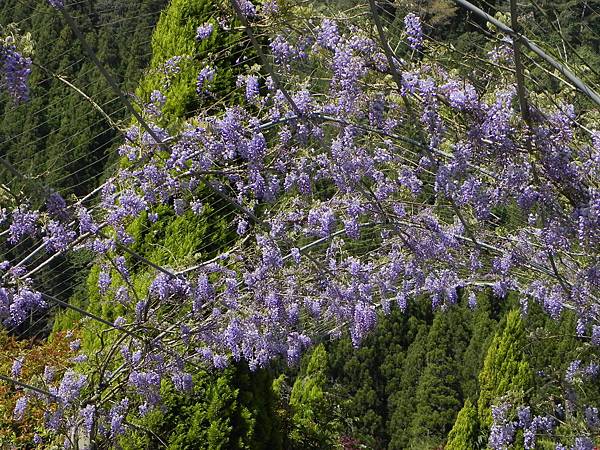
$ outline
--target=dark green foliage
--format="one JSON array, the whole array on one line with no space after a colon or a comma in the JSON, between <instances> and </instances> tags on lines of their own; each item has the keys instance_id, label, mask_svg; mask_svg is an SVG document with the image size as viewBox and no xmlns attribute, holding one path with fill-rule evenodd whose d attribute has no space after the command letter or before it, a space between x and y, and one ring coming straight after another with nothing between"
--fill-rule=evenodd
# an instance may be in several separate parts
<instances>
[{"instance_id":1,"label":"dark green foliage","mask_svg":"<svg viewBox=\"0 0 600 450\"><path fill-rule=\"evenodd\" d=\"M479 394L478 376L482 368L487 349L494 335L497 323L493 318L493 304L494 300L488 291L477 293L477 307L473 312L470 319L471 333L471 338L462 358L463 364L461 364L461 386L464 398L469 399L475 403Z\"/></svg>"},{"instance_id":2,"label":"dark green foliage","mask_svg":"<svg viewBox=\"0 0 600 450\"><path fill-rule=\"evenodd\" d=\"M166 448L171 450L196 449L255 449L274 450L282 448L283 437L275 411L276 398L272 389L272 377L268 372L263 370L252 373L245 366L237 366L218 374L203 372L197 373L194 377L194 389L192 394L176 392L169 383L163 383L162 392L165 408L152 412L138 424L139 428L122 439L120 444L126 450L142 448ZM144 430L153 430L145 434Z\"/></svg>"},{"instance_id":3,"label":"dark green foliage","mask_svg":"<svg viewBox=\"0 0 600 450\"><path fill-rule=\"evenodd\" d=\"M15 196L33 192L34 208L42 206L40 182L58 191L67 198L80 197L96 187L105 169L107 161L120 135L89 102L73 89L53 75L58 75L79 88L117 122L126 118L126 113L98 70L87 59L78 40L56 11L46 1L26 0L3 0L0 4L0 25L17 21L22 32L31 32L34 44L33 67L30 81L31 100L16 107L4 94L0 94L0 156L11 162L21 172L37 180L35 184L21 179L3 169L0 172L0 184L7 186ZM126 89L136 84L149 59L149 42L153 26L166 0L132 0L125 2L78 2L69 9L86 36L86 40L112 72L119 84ZM81 288L90 259L86 253L67 258L60 256L36 274L36 289L65 300ZM16 246L2 247L3 259L18 261L34 249L32 242L26 241ZM33 334L47 334L51 326L52 311L41 320L32 317L36 325L27 324L21 331ZM15 205L1 199L2 206L11 208Z\"/></svg>"},{"instance_id":4,"label":"dark green foliage","mask_svg":"<svg viewBox=\"0 0 600 450\"><path fill-rule=\"evenodd\" d=\"M428 445L433 446L437 445L443 441L453 425L455 418L462 404L462 399L460 362L466 346L469 340L469 331L467 325L467 312L461 306L455 306L449 310L436 315L427 338L425 361L425 366L415 393L415 409L409 432L411 437L410 441L411 447L416 447Z\"/></svg>"},{"instance_id":5,"label":"dark green foliage","mask_svg":"<svg viewBox=\"0 0 600 450\"><path fill-rule=\"evenodd\" d=\"M390 400L398 396L398 391L403 389L405 380L403 377L407 351L419 333L420 326L431 320L430 308L423 302L415 302L410 309L412 316L394 308L388 316L381 316L379 325L367 338L357 350L353 348L349 338L345 338L331 344L329 348L330 362L330 375L334 382L334 395L340 399L338 403L344 419L344 435L360 442L370 448L381 448L386 446L391 434L395 434L397 428L389 426L390 418L396 407L395 403L391 407Z\"/></svg>"},{"instance_id":6,"label":"dark green foliage","mask_svg":"<svg viewBox=\"0 0 600 450\"><path fill-rule=\"evenodd\" d=\"M447 311L432 314L426 298L412 302L407 313L392 308L391 314L381 317L379 325L365 340L359 349L353 349L347 337L328 346L329 372L333 385L329 388L337 401L343 420L343 435L371 448L403 449L408 448L432 448L443 444L465 399L470 398L473 405L479 394L477 378L497 323L495 318L504 314L495 299L486 291L478 295L478 307L472 312L461 302Z\"/></svg>"},{"instance_id":7,"label":"dark green foliage","mask_svg":"<svg viewBox=\"0 0 600 450\"><path fill-rule=\"evenodd\" d=\"M332 345L332 371L338 385L335 393L339 398L345 416L353 418L349 426L349 434L364 442L373 444L381 438L385 425L383 414L385 408L384 397L381 389L385 382L379 374L379 363L383 355L375 342L375 336L358 349L353 348L349 339L345 339Z\"/></svg>"},{"instance_id":8,"label":"dark green foliage","mask_svg":"<svg viewBox=\"0 0 600 450\"><path fill-rule=\"evenodd\" d=\"M407 352L402 369L402 374L398 391L392 394L388 400L390 412L390 418L388 427L391 433L388 449L402 449L407 448L409 442L410 436L408 431L412 421L416 405L415 398L415 389L418 384L425 365L426 349L428 329L424 323L415 324L418 331L414 341L410 346Z\"/></svg>"},{"instance_id":9,"label":"dark green foliage","mask_svg":"<svg viewBox=\"0 0 600 450\"><path fill-rule=\"evenodd\" d=\"M31 101L17 107L4 96L0 96L0 108L3 112L0 124L0 154L15 164L22 173L43 177L43 182L66 195L73 193L79 196L94 188L119 134L82 95L52 75L58 74L79 88L117 122L128 115L100 73L86 58L83 50L74 34L48 2L7 0L2 2L0 13L0 24L18 22L22 31L31 31L35 44L34 65L31 77ZM79 2L70 9L89 44L124 89L129 89L136 84L149 59L149 44L152 28L166 0L132 1L103 5L92 2ZM25 185L7 173L0 173L0 182L5 183L17 192Z\"/></svg>"},{"instance_id":10,"label":"dark green foliage","mask_svg":"<svg viewBox=\"0 0 600 450\"><path fill-rule=\"evenodd\" d=\"M132 248L135 252L148 258L156 264L170 267L192 265L202 258L211 259L218 251L224 251L232 238L232 229L230 221L222 212L214 213L223 208L222 201L215 200L206 202L202 215L196 215L191 210L180 216L176 216L172 207L164 206L157 207L154 211L159 217L156 222L151 223L144 214L128 228L135 241Z\"/></svg>"}]
</instances>

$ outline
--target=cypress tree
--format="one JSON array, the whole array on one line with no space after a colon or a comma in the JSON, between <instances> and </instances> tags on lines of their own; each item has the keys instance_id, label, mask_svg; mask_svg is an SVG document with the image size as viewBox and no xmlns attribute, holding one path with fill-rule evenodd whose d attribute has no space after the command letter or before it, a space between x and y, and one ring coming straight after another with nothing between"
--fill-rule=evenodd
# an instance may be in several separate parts
<instances>
[{"instance_id":1,"label":"cypress tree","mask_svg":"<svg viewBox=\"0 0 600 450\"><path fill-rule=\"evenodd\" d=\"M513 310L508 314L503 330L495 336L489 348L485 359L483 368L479 376L480 392L478 403L478 417L483 428L487 430L492 426L492 420L491 407L504 396L509 394L519 399L525 399L528 389L533 386L533 374L524 351L525 341L525 329L518 310Z\"/></svg>"},{"instance_id":2,"label":"cypress tree","mask_svg":"<svg viewBox=\"0 0 600 450\"><path fill-rule=\"evenodd\" d=\"M408 432L415 410L415 390L420 378L425 362L428 329L427 325L421 322L416 324L418 331L414 341L409 348L402 369L402 377L398 391L389 398L390 419L388 427L391 433L388 447L390 450L395 449L407 449L410 436Z\"/></svg>"},{"instance_id":3,"label":"cypress tree","mask_svg":"<svg viewBox=\"0 0 600 450\"><path fill-rule=\"evenodd\" d=\"M170 450L197 449L240 449L277 450L283 448L281 430L272 405L276 399L270 385L272 378L266 369L251 373L247 367L240 366L230 368L217 374L206 372L199 372L194 375L194 391L184 393L177 391L167 383L163 384L161 391L164 407L153 410L138 423L139 428L135 428L121 438L119 444L125 450L132 450L142 448L166 448Z\"/></svg>"},{"instance_id":4,"label":"cypress tree","mask_svg":"<svg viewBox=\"0 0 600 450\"><path fill-rule=\"evenodd\" d=\"M427 338L426 365L416 390L415 397L415 411L409 432L411 437L410 444L414 447L432 446L440 444L445 438L451 428L456 416L462 405L462 394L460 382L460 359L468 341L469 335L466 325L466 311L460 306L456 305L448 311L441 312L436 315Z\"/></svg>"},{"instance_id":5,"label":"cypress tree","mask_svg":"<svg viewBox=\"0 0 600 450\"><path fill-rule=\"evenodd\" d=\"M487 350L494 335L498 323L493 318L492 299L488 292L482 292L477 295L477 308L470 314L471 330L471 338L462 358L461 371L461 387L465 398L469 398L474 403L478 400L479 390L478 376L482 369Z\"/></svg>"},{"instance_id":6,"label":"cypress tree","mask_svg":"<svg viewBox=\"0 0 600 450\"><path fill-rule=\"evenodd\" d=\"M470 400L467 399L463 407L459 412L453 427L448 436L448 440L444 450L461 450L477 448L478 444L479 430L479 424L477 410Z\"/></svg>"},{"instance_id":7,"label":"cypress tree","mask_svg":"<svg viewBox=\"0 0 600 450\"><path fill-rule=\"evenodd\" d=\"M243 32L218 32L219 27L215 20L211 19L215 30L209 37L199 42L196 38L196 29L210 19L217 5L214 0L172 0L168 8L163 11L152 38L152 56L149 72L139 85L136 95L147 101L152 91L162 88L167 83L169 87L162 92L168 97L163 108L163 116L171 125L181 118L190 116L193 112L202 107L208 107L215 100L199 96L196 91L196 82L198 74L204 66L213 65L216 70L212 91L219 99L219 94L229 102L234 103L237 98L227 97L235 83L235 72L242 70L235 62L242 48ZM161 69L162 65L172 57L183 57L179 63L179 72L166 83L167 78ZM244 48L244 57L252 58L252 51ZM216 60L215 55L220 56Z\"/></svg>"},{"instance_id":8,"label":"cypress tree","mask_svg":"<svg viewBox=\"0 0 600 450\"><path fill-rule=\"evenodd\" d=\"M334 447L337 440L337 425L332 419L333 415L332 404L326 392L327 370L328 362L327 353L324 346L320 343L312 352L306 369L300 372L293 386L289 403L291 410L292 429L290 434L291 446L298 449L317 449Z\"/></svg>"},{"instance_id":9,"label":"cypress tree","mask_svg":"<svg viewBox=\"0 0 600 450\"><path fill-rule=\"evenodd\" d=\"M381 356L386 354L378 344L379 332L385 330L379 326L361 345L358 349L353 348L349 338L345 338L334 343L329 350L330 359L329 372L336 382L336 394L342 399L341 407L349 425L347 433L369 447L380 447L383 439L385 421L383 417L385 401L384 396L385 383L379 373Z\"/></svg>"}]
</instances>

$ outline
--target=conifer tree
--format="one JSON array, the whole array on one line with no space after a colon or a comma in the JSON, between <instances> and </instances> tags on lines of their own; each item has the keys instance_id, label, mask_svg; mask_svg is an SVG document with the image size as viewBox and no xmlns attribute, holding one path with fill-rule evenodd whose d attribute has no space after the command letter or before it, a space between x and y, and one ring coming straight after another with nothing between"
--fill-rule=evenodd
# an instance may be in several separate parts
<instances>
[{"instance_id":1,"label":"conifer tree","mask_svg":"<svg viewBox=\"0 0 600 450\"><path fill-rule=\"evenodd\" d=\"M448 440L444 450L461 450L477 448L477 441L479 434L479 426L477 410L470 400L467 399L463 407L459 412L453 427L448 436Z\"/></svg>"},{"instance_id":2,"label":"conifer tree","mask_svg":"<svg viewBox=\"0 0 600 450\"><path fill-rule=\"evenodd\" d=\"M218 30L218 25L215 19L210 19L217 4L212 0L193 1L189 0L172 0L168 8L164 10L156 26L152 39L152 56L149 73L141 82L137 91L138 96L147 101L153 90L161 89L164 84L169 86L163 93L167 98L162 112L164 117L173 122L180 118L189 116L201 106L209 106L214 97L204 98L196 93L196 83L199 71L206 66L214 66L216 73L211 91L216 95L221 93L224 98L230 93L235 81L234 72L240 70L236 61L241 50L242 32L223 32ZM162 66L173 57L179 58L177 74L167 81ZM196 40L197 28L207 23L212 24L214 30L206 39ZM245 48L244 57L250 59L253 53ZM235 98L228 97L228 101L234 102Z\"/></svg>"},{"instance_id":3,"label":"conifer tree","mask_svg":"<svg viewBox=\"0 0 600 450\"><path fill-rule=\"evenodd\" d=\"M415 410L415 390L420 378L425 362L428 328L426 324L414 321L418 331L414 341L408 349L402 370L402 377L399 390L389 398L390 418L388 427L391 433L388 449L403 449L407 448L410 436L408 432Z\"/></svg>"},{"instance_id":4,"label":"conifer tree","mask_svg":"<svg viewBox=\"0 0 600 450\"><path fill-rule=\"evenodd\" d=\"M329 361L329 372L336 383L335 392L342 400L341 405L344 415L348 419L351 436L366 445L379 447L384 439L384 419L382 415L385 403L384 393L385 383L380 374L380 361L385 352L379 345L380 332L385 330L378 327L361 345L358 349L353 348L349 338L345 338L333 343L328 350Z\"/></svg>"},{"instance_id":5,"label":"conifer tree","mask_svg":"<svg viewBox=\"0 0 600 450\"><path fill-rule=\"evenodd\" d=\"M498 323L493 318L493 308L491 295L487 292L482 292L477 295L477 304L475 309L470 315L471 338L462 358L461 371L461 387L465 398L469 398L475 405L479 394L479 389L478 376L481 371L488 347L494 335Z\"/></svg>"},{"instance_id":6,"label":"conifer tree","mask_svg":"<svg viewBox=\"0 0 600 450\"><path fill-rule=\"evenodd\" d=\"M533 386L533 374L524 351L525 343L525 332L524 325L518 310L513 310L508 314L503 330L495 336L489 348L485 359L483 368L479 376L480 392L478 403L478 416L483 429L489 429L492 424L491 407L505 396L509 394L514 397L520 399L526 398L528 389Z\"/></svg>"},{"instance_id":7,"label":"conifer tree","mask_svg":"<svg viewBox=\"0 0 600 450\"><path fill-rule=\"evenodd\" d=\"M292 413L292 428L290 437L293 448L302 449L309 449L332 448L337 439L336 424L331 420L333 416L332 403L328 397L326 389L327 373L327 353L324 346L320 343L312 352L306 369L300 372L293 386L289 402Z\"/></svg>"},{"instance_id":8,"label":"conifer tree","mask_svg":"<svg viewBox=\"0 0 600 450\"><path fill-rule=\"evenodd\" d=\"M466 311L460 306L456 305L448 311L438 313L435 317L427 339L426 365L415 393L415 411L410 429L412 447L420 447L426 445L437 445L442 442L450 430L462 403L462 394L460 382L460 366L459 362L469 337L468 330L466 326Z\"/></svg>"},{"instance_id":9,"label":"conifer tree","mask_svg":"<svg viewBox=\"0 0 600 450\"><path fill-rule=\"evenodd\" d=\"M247 367L240 366L227 369L217 376L207 372L200 372L194 375L193 392L180 392L165 384L160 391L165 408L152 411L138 425L137 431L122 439L120 444L124 450L132 450L140 448L167 448L171 450L196 449L240 449L277 450L283 448L281 430L272 405L275 399L271 386L272 377L267 371L261 370L251 373Z\"/></svg>"}]
</instances>

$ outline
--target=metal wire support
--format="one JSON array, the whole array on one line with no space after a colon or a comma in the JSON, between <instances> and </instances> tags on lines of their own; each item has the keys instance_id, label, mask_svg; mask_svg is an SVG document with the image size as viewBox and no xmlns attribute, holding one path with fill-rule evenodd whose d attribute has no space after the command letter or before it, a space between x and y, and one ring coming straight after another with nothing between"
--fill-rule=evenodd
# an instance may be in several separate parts
<instances>
[{"instance_id":1,"label":"metal wire support","mask_svg":"<svg viewBox=\"0 0 600 450\"><path fill-rule=\"evenodd\" d=\"M588 97L595 103L600 106L600 95L593 90L590 86L585 83L570 70L565 66L549 55L527 38L490 15L471 3L465 0L455 0L455 2L464 8L467 9L491 23L503 32L511 36L514 40L518 39L524 45L557 70L564 76L578 89Z\"/></svg>"}]
</instances>

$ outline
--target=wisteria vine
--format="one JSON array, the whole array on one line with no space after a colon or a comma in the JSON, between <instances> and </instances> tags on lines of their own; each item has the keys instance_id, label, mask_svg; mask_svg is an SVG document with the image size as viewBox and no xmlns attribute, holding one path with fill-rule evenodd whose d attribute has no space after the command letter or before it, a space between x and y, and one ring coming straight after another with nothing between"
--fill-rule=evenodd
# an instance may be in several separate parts
<instances>
[{"instance_id":1,"label":"wisteria vine","mask_svg":"<svg viewBox=\"0 0 600 450\"><path fill-rule=\"evenodd\" d=\"M359 27L325 19L302 36L286 29L270 41L270 57L285 81L282 86L269 71L240 75L237 85L247 101L208 115L201 113L173 129L160 121L166 95L155 90L144 110L144 123L130 127L119 153L125 163L103 187L98 205L69 204L56 193L37 211L24 204L0 211L1 236L11 246L27 240L41 244L49 255L85 249L97 255L99 292L106 300L121 305L126 313L114 321L114 342L93 359L104 363L96 368L80 354L81 372L69 370L59 379L45 373L42 386L51 396L33 392L29 396L48 403L46 429L72 437L76 429L92 438L112 439L126 431L125 416L145 413L160 405L160 383L167 378L181 391L192 390L192 371L199 366L221 369L243 359L254 370L281 356L293 365L310 345L324 336L337 337L347 330L356 347L375 326L378 316L425 295L436 309L449 309L463 292L475 308L475 292L490 288L498 298L516 291L526 315L528 302L537 302L555 319L567 308L578 314L577 334L600 345L598 249L600 245L600 132L582 129L577 111L570 104L532 105L530 124L516 112L517 92L509 73L488 81L485 90L426 57L427 45L418 16L409 13L404 20L407 52L415 58L389 60L380 40ZM191 266L157 267L133 251L132 222L158 220L159 206L168 205L178 217L190 210L201 216L207 196L217 196L235 215L236 243L226 252ZM0 318L7 327L16 325L54 300L35 288L34 268L18 261L0 262ZM533 449L535 433L552 433L550 420L521 408L515 421L498 405L489 443L494 448L504 448L521 426ZM25 100L29 61L5 45L0 47L5 84L13 99ZM217 73L208 60L197 78L198 96L208 95ZM248 20L270 22L277 9L269 6L259 11L249 2L240 2ZM511 64L510 40L506 39L489 55L492 63ZM146 264L147 288L140 290L132 265ZM197 29L197 40L209 39L216 25L207 23ZM21 397L14 412L16 420L24 415L28 396ZM15 361L12 377L19 378L21 361ZM312 83L311 73L328 84Z\"/></svg>"}]
</instances>

